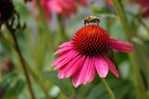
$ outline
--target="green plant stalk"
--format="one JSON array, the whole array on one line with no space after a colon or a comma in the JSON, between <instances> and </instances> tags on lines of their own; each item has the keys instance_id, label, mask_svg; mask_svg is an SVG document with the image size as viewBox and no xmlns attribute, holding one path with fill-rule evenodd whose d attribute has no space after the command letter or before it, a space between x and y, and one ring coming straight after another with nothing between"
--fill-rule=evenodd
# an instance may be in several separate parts
<instances>
[{"instance_id":1,"label":"green plant stalk","mask_svg":"<svg viewBox=\"0 0 149 99\"><path fill-rule=\"evenodd\" d=\"M35 81L37 81L38 84L41 88L45 94L45 95L48 99L52 99L51 98L48 93L47 89L45 87L41 82L39 79L40 78L36 75L38 74L34 74L36 73L30 68L34 66L30 66L27 62L23 56L23 60L24 60L27 67L29 71L29 72ZM12 48L17 52L15 49L15 48L14 44L13 44L2 35L0 36L0 40L1 40L7 44L8 46ZM2 33L1 32L1 34L2 34Z\"/></svg>"},{"instance_id":2,"label":"green plant stalk","mask_svg":"<svg viewBox=\"0 0 149 99\"><path fill-rule=\"evenodd\" d=\"M48 28L45 15L40 3L40 0L36 0L36 3L39 10L40 16L40 18L42 22L43 27L47 29L48 31Z\"/></svg>"},{"instance_id":3,"label":"green plant stalk","mask_svg":"<svg viewBox=\"0 0 149 99\"><path fill-rule=\"evenodd\" d=\"M46 53L47 55L47 51L49 51L49 47L51 51L52 50L54 49L54 42L53 44L54 39L53 39L48 27L47 20L46 16L45 16L44 12L40 3L40 0L36 0L37 7L39 11L40 15L39 13L40 16L38 17L40 18L39 23L40 31L38 37L39 37L38 42L38 44L41 46L37 46L37 51L34 53L35 57L35 59L34 57L37 67L38 71L41 71L44 63L45 57ZM36 54L37 52L38 54L38 55ZM40 56L42 57L37 57Z\"/></svg>"},{"instance_id":4,"label":"green plant stalk","mask_svg":"<svg viewBox=\"0 0 149 99\"><path fill-rule=\"evenodd\" d=\"M41 79L36 75L38 74L34 74L36 73L31 69L31 67L26 61L26 64L28 64L28 68L30 72L31 75L36 82L41 88L45 95L48 99L51 99L50 94L49 96L48 91L45 86L45 85L42 84ZM25 59L24 58L24 60L25 60Z\"/></svg>"},{"instance_id":5,"label":"green plant stalk","mask_svg":"<svg viewBox=\"0 0 149 99\"><path fill-rule=\"evenodd\" d=\"M63 18L61 16L57 15L57 18L58 30L56 33L55 38L54 44L55 42L54 46L55 45L54 49L55 47L56 49L53 50L56 50L57 49L57 46L61 43L65 41L68 41L69 39L69 38L65 32L65 27L63 25Z\"/></svg>"},{"instance_id":6,"label":"green plant stalk","mask_svg":"<svg viewBox=\"0 0 149 99\"><path fill-rule=\"evenodd\" d=\"M114 94L110 88L110 87L106 81L105 79L101 78L101 80L105 87L107 92L108 92L111 99L115 99L115 98Z\"/></svg>"},{"instance_id":7,"label":"green plant stalk","mask_svg":"<svg viewBox=\"0 0 149 99\"><path fill-rule=\"evenodd\" d=\"M135 51L134 51L130 53L129 56L133 71L134 83L137 94L136 94L138 99L147 99L147 98L144 85L143 82L140 72L139 64L138 61L137 56ZM127 23L127 21L123 7L120 2L119 0L113 0L113 3L116 9L117 13L119 16L120 21L123 29L127 38L129 42L134 43L132 42L131 41L131 36L129 27Z\"/></svg>"},{"instance_id":8,"label":"green plant stalk","mask_svg":"<svg viewBox=\"0 0 149 99\"><path fill-rule=\"evenodd\" d=\"M33 91L31 82L28 71L25 65L25 62L24 62L22 54L18 44L17 39L15 35L15 33L11 33L14 43L15 49L18 54L19 57L21 62L23 71L24 71L24 75L25 75L28 86L31 97L31 99L36 99ZM9 31L11 32L11 30Z\"/></svg>"},{"instance_id":9,"label":"green plant stalk","mask_svg":"<svg viewBox=\"0 0 149 99\"><path fill-rule=\"evenodd\" d=\"M138 21L143 25L141 26L145 26L144 27L147 31L148 35L149 33L149 28L143 21L143 19L142 21L140 17L141 16L137 17Z\"/></svg>"},{"instance_id":10,"label":"green plant stalk","mask_svg":"<svg viewBox=\"0 0 149 99\"><path fill-rule=\"evenodd\" d=\"M59 30L61 34L64 38L65 40L69 40L69 38L65 32L64 26L63 25L63 21L62 17L58 15L58 20Z\"/></svg>"},{"instance_id":11,"label":"green plant stalk","mask_svg":"<svg viewBox=\"0 0 149 99\"><path fill-rule=\"evenodd\" d=\"M0 40L6 43L7 44L9 45L7 46L13 47L14 45L9 41L5 38L6 37L1 34L0 36Z\"/></svg>"},{"instance_id":12,"label":"green plant stalk","mask_svg":"<svg viewBox=\"0 0 149 99\"><path fill-rule=\"evenodd\" d=\"M144 27L144 30L145 28L149 35L149 26L148 28L147 24L144 23L142 19L141 21L141 16L140 15L136 15L128 11L127 12L128 14L134 17L136 17L137 21Z\"/></svg>"}]
</instances>

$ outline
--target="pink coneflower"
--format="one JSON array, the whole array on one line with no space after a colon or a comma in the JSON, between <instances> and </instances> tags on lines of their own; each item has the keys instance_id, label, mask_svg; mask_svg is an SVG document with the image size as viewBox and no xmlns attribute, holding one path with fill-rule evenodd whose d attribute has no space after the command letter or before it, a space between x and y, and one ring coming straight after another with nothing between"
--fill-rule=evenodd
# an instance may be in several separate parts
<instances>
[{"instance_id":1,"label":"pink coneflower","mask_svg":"<svg viewBox=\"0 0 149 99\"><path fill-rule=\"evenodd\" d=\"M49 0L48 3L50 4L48 4L52 12L53 12L65 17L68 17L72 14L76 13L77 11L76 3L78 3L84 6L87 6L87 4L86 0L64 0L66 1L62 0Z\"/></svg>"},{"instance_id":2,"label":"pink coneflower","mask_svg":"<svg viewBox=\"0 0 149 99\"><path fill-rule=\"evenodd\" d=\"M46 17L46 18L50 18L51 14L51 13L55 13L61 16L66 17L70 17L70 15L75 14L77 12L77 8L76 4L80 4L86 7L89 5L87 4L86 0L40 0L41 5ZM32 4L33 7L30 8L34 9L36 7L35 0Z\"/></svg>"},{"instance_id":3,"label":"pink coneflower","mask_svg":"<svg viewBox=\"0 0 149 99\"><path fill-rule=\"evenodd\" d=\"M59 54L61 54L60 55L57 60L55 60L52 64L52 66L55 66L53 70L60 69L58 76L60 79L63 78L68 78L72 76L72 83L74 87L78 87L80 84L84 84L89 83L95 78L96 70L101 78L105 78L107 76L108 72L109 71L110 71L117 77L119 77L119 74L115 66L112 61L108 58L110 56L109 51L110 53L112 49L115 49L121 52L129 52L133 50L133 46L131 44L117 40L109 36L105 30L99 26L97 25L91 24L93 23L97 23L100 21L96 19L94 20L92 20L90 16L89 20L85 20L86 25L79 29L76 33L72 40L70 42L66 42L60 45L59 47L60 49L55 52L54 55Z\"/></svg>"}]
</instances>

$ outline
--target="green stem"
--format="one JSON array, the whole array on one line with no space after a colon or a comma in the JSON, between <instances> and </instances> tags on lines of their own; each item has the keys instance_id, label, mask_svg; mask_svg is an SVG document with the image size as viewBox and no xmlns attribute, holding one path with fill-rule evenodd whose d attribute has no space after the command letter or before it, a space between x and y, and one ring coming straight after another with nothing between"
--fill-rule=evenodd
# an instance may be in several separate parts
<instances>
[{"instance_id":1,"label":"green stem","mask_svg":"<svg viewBox=\"0 0 149 99\"><path fill-rule=\"evenodd\" d=\"M135 17L139 23L140 24L144 27L144 30L145 28L149 35L149 26L148 28L147 24L145 24L141 18L141 16L140 15L136 15L132 13L129 11L126 12L133 17Z\"/></svg>"},{"instance_id":2,"label":"green stem","mask_svg":"<svg viewBox=\"0 0 149 99\"><path fill-rule=\"evenodd\" d=\"M58 16L58 20L59 30L61 34L64 38L65 40L69 40L69 38L65 32L65 31L62 18L61 16Z\"/></svg>"},{"instance_id":3,"label":"green stem","mask_svg":"<svg viewBox=\"0 0 149 99\"><path fill-rule=\"evenodd\" d=\"M40 2L40 0L36 0L36 3L38 7L40 15L40 19L42 20L42 24L44 24L43 28L44 27L47 28L48 30L48 28L45 15L41 5Z\"/></svg>"},{"instance_id":4,"label":"green stem","mask_svg":"<svg viewBox=\"0 0 149 99\"><path fill-rule=\"evenodd\" d=\"M33 91L31 82L28 71L25 65L25 62L24 62L22 54L18 44L17 39L14 32L13 34L11 30L10 30L14 43L16 52L17 52L21 62L23 71L24 71L24 75L25 75L28 86L31 97L31 99L36 99Z\"/></svg>"},{"instance_id":5,"label":"green stem","mask_svg":"<svg viewBox=\"0 0 149 99\"><path fill-rule=\"evenodd\" d=\"M55 42L54 44L54 37L53 39L51 32L50 34L49 28L47 23L47 19L44 12L42 8L41 2L40 1L42 0L35 0L37 5L37 7L39 11L40 15L39 13L40 17L39 15L40 20L36 20L40 23L38 24L39 26L39 31L40 29L39 33L38 37L39 37L38 41L37 41L40 46L37 46L37 51L34 53L35 57L34 59L37 66L38 71L41 71L43 68L42 67L44 63L45 57L44 57L47 53L48 52L52 50L54 50L55 44L54 46ZM42 57L39 57L40 56Z\"/></svg>"},{"instance_id":6,"label":"green stem","mask_svg":"<svg viewBox=\"0 0 149 99\"><path fill-rule=\"evenodd\" d=\"M41 24L40 27L44 30L42 31L43 33L39 33L42 35L40 36L45 36L46 38L47 39L48 39L50 44L49 44L51 49L54 49L53 40L51 33L49 32L49 28L47 23L47 19L42 8L41 3L40 5L40 0L36 0L36 3L39 10L40 16L40 20ZM46 34L43 34L44 32ZM48 31L48 32L47 33L47 31Z\"/></svg>"},{"instance_id":7,"label":"green stem","mask_svg":"<svg viewBox=\"0 0 149 99\"><path fill-rule=\"evenodd\" d=\"M126 15L121 3L118 2L121 2L117 0L113 0L113 3L116 9L118 15L123 28L125 32L125 34L128 40L131 41L131 34L129 32L129 28L127 20L125 15Z\"/></svg>"},{"instance_id":8,"label":"green stem","mask_svg":"<svg viewBox=\"0 0 149 99\"><path fill-rule=\"evenodd\" d=\"M65 30L65 28L63 24L63 18L61 16L57 15L57 18L58 30L56 33L54 43L56 50L57 48L57 46L61 43L65 41L68 41L69 39L69 38L66 33Z\"/></svg>"},{"instance_id":9,"label":"green stem","mask_svg":"<svg viewBox=\"0 0 149 99\"><path fill-rule=\"evenodd\" d=\"M38 76L37 75L31 68L31 66L25 61L27 65L31 75L36 82L40 87L44 93L47 98L50 99L51 99L50 94L49 96L48 91L45 86L41 81L40 77ZM25 59L24 58L24 60L25 60Z\"/></svg>"},{"instance_id":10,"label":"green stem","mask_svg":"<svg viewBox=\"0 0 149 99\"><path fill-rule=\"evenodd\" d=\"M149 27L142 21L144 20L141 20L140 16L137 18L138 20L144 27L147 31L148 35L149 33Z\"/></svg>"},{"instance_id":11,"label":"green stem","mask_svg":"<svg viewBox=\"0 0 149 99\"><path fill-rule=\"evenodd\" d=\"M129 56L133 71L134 76L133 74L134 81L133 79L134 83L134 86L135 84L137 94L136 94L138 99L147 99L147 98L144 85L143 82L140 72L139 64L139 60L137 59L137 55L135 51L131 53L130 52ZM132 35L130 34L131 32L128 25L127 20L125 14L126 16L124 9L123 10L123 5L121 4L119 0L113 0L113 3L115 7L121 23L122 27L129 42L134 43L132 42L131 41Z\"/></svg>"},{"instance_id":12,"label":"green stem","mask_svg":"<svg viewBox=\"0 0 149 99\"><path fill-rule=\"evenodd\" d=\"M46 88L41 82L40 77L39 79L39 75L38 77L36 73L35 75L35 72L30 68L34 66L30 66L24 58L22 55L24 62L25 60L25 63L29 71L29 72L33 78L41 88L43 92L44 92L46 97L49 99L51 99L51 97L50 97ZM0 34L0 40L1 40L7 44L8 46L14 49L15 49L15 48L14 44L13 44L3 36L1 32L0 31L1 36ZM16 52L17 52L17 51L16 50Z\"/></svg>"},{"instance_id":13,"label":"green stem","mask_svg":"<svg viewBox=\"0 0 149 99\"><path fill-rule=\"evenodd\" d=\"M101 78L101 80L105 87L107 92L108 92L110 97L112 98L110 99L115 99L115 98L114 94L110 88L110 87L106 81L105 79Z\"/></svg>"},{"instance_id":14,"label":"green stem","mask_svg":"<svg viewBox=\"0 0 149 99\"><path fill-rule=\"evenodd\" d=\"M0 40L7 44L8 44L8 47L9 45L12 49L13 45L14 47L13 43L12 43L5 38L6 37L2 35L0 31L1 36L0 34Z\"/></svg>"}]
</instances>

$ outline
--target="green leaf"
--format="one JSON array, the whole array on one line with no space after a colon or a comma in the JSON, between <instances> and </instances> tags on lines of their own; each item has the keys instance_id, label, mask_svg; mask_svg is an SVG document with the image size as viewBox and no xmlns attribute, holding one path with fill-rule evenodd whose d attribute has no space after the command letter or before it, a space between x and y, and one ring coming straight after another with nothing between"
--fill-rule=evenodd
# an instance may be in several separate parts
<instances>
[{"instance_id":1,"label":"green leaf","mask_svg":"<svg viewBox=\"0 0 149 99\"><path fill-rule=\"evenodd\" d=\"M44 73L44 77L45 77L53 83L57 85L61 90L64 94L72 96L74 95L74 90L70 80L68 79L58 79L57 74L56 72L50 71L51 72L46 72Z\"/></svg>"},{"instance_id":2,"label":"green leaf","mask_svg":"<svg viewBox=\"0 0 149 99\"><path fill-rule=\"evenodd\" d=\"M148 56L149 56L149 40L145 40L144 39L143 44L144 49Z\"/></svg>"},{"instance_id":3,"label":"green leaf","mask_svg":"<svg viewBox=\"0 0 149 99\"><path fill-rule=\"evenodd\" d=\"M110 87L114 93L114 94L116 98L117 99L124 99L124 97L128 94L130 87L130 85L128 83L117 80L109 80L108 83ZM106 90L105 89L104 85L102 83L98 85L93 88L89 94L87 98L88 99L98 99L102 97L102 99L110 99L110 98Z\"/></svg>"},{"instance_id":4,"label":"green leaf","mask_svg":"<svg viewBox=\"0 0 149 99\"><path fill-rule=\"evenodd\" d=\"M7 99L14 98L18 96L23 89L25 84L24 80L22 78L18 78L20 79L12 81L6 84L8 85L4 87L5 89L4 98Z\"/></svg>"}]
</instances>

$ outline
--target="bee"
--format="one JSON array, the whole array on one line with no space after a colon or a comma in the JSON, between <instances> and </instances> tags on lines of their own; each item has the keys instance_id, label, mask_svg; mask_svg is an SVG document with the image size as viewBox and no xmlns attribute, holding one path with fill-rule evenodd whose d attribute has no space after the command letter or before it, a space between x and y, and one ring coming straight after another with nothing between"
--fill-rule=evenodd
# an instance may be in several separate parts
<instances>
[{"instance_id":1,"label":"bee","mask_svg":"<svg viewBox=\"0 0 149 99\"><path fill-rule=\"evenodd\" d=\"M98 16L88 16L84 18L83 21L85 25L89 25L94 24L99 25L100 21Z\"/></svg>"}]
</instances>

